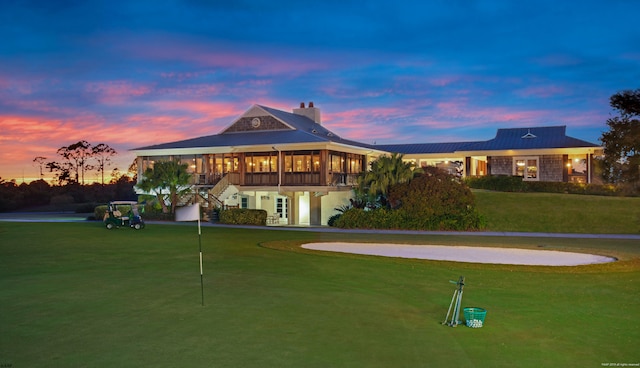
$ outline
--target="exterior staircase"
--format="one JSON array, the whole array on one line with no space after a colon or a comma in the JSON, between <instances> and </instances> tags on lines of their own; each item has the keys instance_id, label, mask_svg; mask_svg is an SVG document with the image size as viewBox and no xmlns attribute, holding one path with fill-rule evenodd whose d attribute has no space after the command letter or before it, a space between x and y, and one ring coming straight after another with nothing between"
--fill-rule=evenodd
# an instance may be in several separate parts
<instances>
[{"instance_id":1,"label":"exterior staircase","mask_svg":"<svg viewBox=\"0 0 640 368\"><path fill-rule=\"evenodd\" d=\"M212 209L223 207L225 198L226 199L231 195L237 192L237 188L230 183L229 176L226 175L218 181L214 187L208 190L195 187L195 190L187 193L179 197L178 207L189 205L189 204L200 203L201 207L205 208L203 220L208 221L209 214L213 213L217 215Z\"/></svg>"},{"instance_id":2,"label":"exterior staircase","mask_svg":"<svg viewBox=\"0 0 640 368\"><path fill-rule=\"evenodd\" d=\"M222 207L224 203L224 200L237 191L236 187L230 183L229 176L230 175L226 175L221 178L215 186L208 191L208 202L209 208L213 209L215 207Z\"/></svg>"}]
</instances>

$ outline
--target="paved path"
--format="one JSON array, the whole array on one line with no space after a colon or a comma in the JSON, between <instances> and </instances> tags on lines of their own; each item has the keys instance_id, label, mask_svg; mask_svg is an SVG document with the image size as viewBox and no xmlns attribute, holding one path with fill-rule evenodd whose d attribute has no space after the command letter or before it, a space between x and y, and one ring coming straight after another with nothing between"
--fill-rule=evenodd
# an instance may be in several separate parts
<instances>
[{"instance_id":1,"label":"paved path","mask_svg":"<svg viewBox=\"0 0 640 368\"><path fill-rule=\"evenodd\" d=\"M324 226L256 226L226 225L204 222L200 225L210 227L221 227L255 229L276 231L280 230L335 233L362 233L385 234L412 235L443 235L466 236L512 237L533 237L556 238L593 239L627 239L640 241L640 234L590 234L568 233L545 233L523 232L472 232L450 231L426 231L404 230L377 230L355 229L343 229ZM19 213L13 212L11 213L0 213L0 222L84 222L89 214L80 214L69 212L21 212ZM147 224L162 224L185 225L189 223L164 222L158 221L146 221Z\"/></svg>"}]
</instances>

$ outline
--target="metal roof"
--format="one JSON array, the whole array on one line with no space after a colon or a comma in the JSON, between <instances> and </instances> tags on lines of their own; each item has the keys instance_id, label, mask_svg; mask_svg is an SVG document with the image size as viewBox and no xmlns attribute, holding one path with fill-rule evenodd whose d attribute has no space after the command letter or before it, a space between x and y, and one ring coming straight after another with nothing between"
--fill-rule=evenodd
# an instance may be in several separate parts
<instances>
[{"instance_id":1,"label":"metal roof","mask_svg":"<svg viewBox=\"0 0 640 368\"><path fill-rule=\"evenodd\" d=\"M375 147L381 150L405 154L437 153L450 153L462 150L466 146L474 142L450 142L448 143L427 143L405 144L399 144L377 145Z\"/></svg>"},{"instance_id":2,"label":"metal roof","mask_svg":"<svg viewBox=\"0 0 640 368\"><path fill-rule=\"evenodd\" d=\"M505 129L498 129L496 137L490 140L481 142L477 142L466 147L465 150L505 150L557 148L586 147L598 147L598 145L572 137L566 136L566 126L552 126L548 127L515 128Z\"/></svg>"},{"instance_id":3,"label":"metal roof","mask_svg":"<svg viewBox=\"0 0 640 368\"><path fill-rule=\"evenodd\" d=\"M283 144L332 142L364 148L378 149L374 146L359 142L341 138L320 124L315 122L308 117L259 105L255 105L274 117L294 128L289 129L234 132L224 132L220 134L213 135L137 148L133 150L144 150L190 148L219 147L234 146L268 145Z\"/></svg>"},{"instance_id":4,"label":"metal roof","mask_svg":"<svg viewBox=\"0 0 640 368\"><path fill-rule=\"evenodd\" d=\"M599 147L598 145L572 137L566 135L566 126L552 126L548 127L514 128L498 129L496 136L492 140L469 142L434 143L412 144L376 145L378 149L405 154L429 154L452 153L462 151L484 151L507 150L541 149L587 147Z\"/></svg>"},{"instance_id":5,"label":"metal roof","mask_svg":"<svg viewBox=\"0 0 640 368\"><path fill-rule=\"evenodd\" d=\"M272 130L250 131L234 131L213 135L137 148L133 150L150 150L242 146L287 144L304 143L328 143L332 142L379 151L394 152L404 154L440 154L464 151L484 151L561 148L590 147L598 147L598 145L571 137L566 136L566 126L497 129L497 135L493 139L485 141L400 144L372 145L341 138L320 124L305 116L287 112L260 105L254 105L251 109L258 108L284 123L291 128Z\"/></svg>"}]
</instances>

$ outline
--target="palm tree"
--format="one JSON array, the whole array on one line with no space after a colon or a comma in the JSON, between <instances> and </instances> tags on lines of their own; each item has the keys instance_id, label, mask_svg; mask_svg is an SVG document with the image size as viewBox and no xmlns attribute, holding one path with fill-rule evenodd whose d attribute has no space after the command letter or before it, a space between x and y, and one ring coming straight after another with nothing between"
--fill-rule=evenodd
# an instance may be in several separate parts
<instances>
[{"instance_id":1,"label":"palm tree","mask_svg":"<svg viewBox=\"0 0 640 368\"><path fill-rule=\"evenodd\" d=\"M394 153L390 156L384 155L371 163L371 169L361 174L358 178L358 189L360 193L365 193L369 198L370 202L378 202L382 205L387 206L387 195L390 187L396 184L409 182L420 169L416 169L414 162L406 162L402 160L405 155Z\"/></svg>"},{"instance_id":2,"label":"palm tree","mask_svg":"<svg viewBox=\"0 0 640 368\"><path fill-rule=\"evenodd\" d=\"M180 195L190 191L191 177L187 171L188 165L177 161L172 160L168 161L161 161L155 162L153 168L147 168L144 173L144 177L136 187L146 192L155 194L162 207L164 214L169 212L165 200L169 200L171 207L170 212L174 213Z\"/></svg>"}]
</instances>

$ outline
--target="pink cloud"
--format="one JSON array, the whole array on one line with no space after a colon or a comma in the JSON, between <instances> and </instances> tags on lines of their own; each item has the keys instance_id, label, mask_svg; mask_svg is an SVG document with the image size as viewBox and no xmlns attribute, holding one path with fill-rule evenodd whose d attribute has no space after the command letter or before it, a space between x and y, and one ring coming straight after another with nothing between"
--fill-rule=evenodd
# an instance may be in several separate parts
<instances>
[{"instance_id":1,"label":"pink cloud","mask_svg":"<svg viewBox=\"0 0 640 368\"><path fill-rule=\"evenodd\" d=\"M146 42L142 40L133 41L121 45L122 51L139 58L156 60L179 61L210 68L230 68L238 70L242 73L250 73L260 76L285 75L292 77L319 70L324 70L329 67L328 63L317 58L310 57L306 59L300 58L298 50L266 49L259 49L255 47L242 49L239 45L228 45L219 42L212 44L204 44L171 37L166 37L161 45L154 42ZM166 77L192 77L187 74L176 73L178 74L165 74ZM291 58L291 54L295 54L299 57Z\"/></svg>"},{"instance_id":2,"label":"pink cloud","mask_svg":"<svg viewBox=\"0 0 640 368\"><path fill-rule=\"evenodd\" d=\"M148 85L138 84L122 80L115 80L117 81L98 82L88 83L85 88L86 92L96 93L99 97L99 101L106 104L121 104L127 101L132 97L136 97L148 94L152 91L153 87Z\"/></svg>"}]
</instances>

